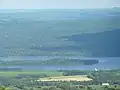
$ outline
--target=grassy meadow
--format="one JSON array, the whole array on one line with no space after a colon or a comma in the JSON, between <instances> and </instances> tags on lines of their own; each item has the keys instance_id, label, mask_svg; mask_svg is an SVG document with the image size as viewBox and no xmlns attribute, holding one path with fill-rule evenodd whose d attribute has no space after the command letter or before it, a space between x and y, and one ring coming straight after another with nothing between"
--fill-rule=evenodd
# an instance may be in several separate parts
<instances>
[{"instance_id":1,"label":"grassy meadow","mask_svg":"<svg viewBox=\"0 0 120 90\"><path fill-rule=\"evenodd\" d=\"M62 72L52 71L46 71L42 70L44 71L0 71L0 76L11 76L24 75L38 75L45 74L49 76L61 76L62 74Z\"/></svg>"}]
</instances>

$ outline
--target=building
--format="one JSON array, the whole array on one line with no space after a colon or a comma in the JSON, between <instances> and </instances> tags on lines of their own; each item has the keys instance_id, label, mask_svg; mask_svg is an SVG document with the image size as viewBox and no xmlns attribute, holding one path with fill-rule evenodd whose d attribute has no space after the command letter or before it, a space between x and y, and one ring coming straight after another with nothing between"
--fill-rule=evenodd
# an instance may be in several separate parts
<instances>
[{"instance_id":1,"label":"building","mask_svg":"<svg viewBox=\"0 0 120 90\"><path fill-rule=\"evenodd\" d=\"M102 83L102 86L109 86L109 83Z\"/></svg>"}]
</instances>

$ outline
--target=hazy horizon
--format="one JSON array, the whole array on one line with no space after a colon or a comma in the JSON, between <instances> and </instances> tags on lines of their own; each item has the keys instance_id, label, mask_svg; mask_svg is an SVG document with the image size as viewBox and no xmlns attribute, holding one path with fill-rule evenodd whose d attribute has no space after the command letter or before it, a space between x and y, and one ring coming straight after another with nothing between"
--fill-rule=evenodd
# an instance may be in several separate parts
<instances>
[{"instance_id":1,"label":"hazy horizon","mask_svg":"<svg viewBox=\"0 0 120 90\"><path fill-rule=\"evenodd\" d=\"M62 0L29 0L31 1L27 0L8 0L10 1L6 0L0 0L0 9L88 9L103 8L109 8L116 7L120 7L120 0L64 0L66 1Z\"/></svg>"}]
</instances>

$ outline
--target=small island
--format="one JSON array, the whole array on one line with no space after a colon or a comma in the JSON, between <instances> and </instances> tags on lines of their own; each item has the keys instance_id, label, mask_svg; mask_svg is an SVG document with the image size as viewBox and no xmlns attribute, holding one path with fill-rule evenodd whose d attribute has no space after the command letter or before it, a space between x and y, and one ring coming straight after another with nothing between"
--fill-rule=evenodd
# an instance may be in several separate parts
<instances>
[{"instance_id":1,"label":"small island","mask_svg":"<svg viewBox=\"0 0 120 90\"><path fill-rule=\"evenodd\" d=\"M97 60L91 59L93 60L89 59L85 60L87 59L83 60L79 59L52 59L50 60L46 60L41 62L43 66L44 65L58 65L65 66L66 65L70 66L79 65L77 66L82 65L92 65L100 63L99 62L99 60Z\"/></svg>"}]
</instances>

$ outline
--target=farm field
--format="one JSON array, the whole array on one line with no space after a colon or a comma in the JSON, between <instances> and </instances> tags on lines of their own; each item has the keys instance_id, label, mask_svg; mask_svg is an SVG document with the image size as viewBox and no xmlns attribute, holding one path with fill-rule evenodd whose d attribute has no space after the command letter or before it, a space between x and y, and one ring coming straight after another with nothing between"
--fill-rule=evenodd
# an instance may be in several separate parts
<instances>
[{"instance_id":1,"label":"farm field","mask_svg":"<svg viewBox=\"0 0 120 90\"><path fill-rule=\"evenodd\" d=\"M74 76L59 76L55 77L57 76L53 77L49 77L41 78L37 81L91 81L93 79L88 78L87 75L78 75Z\"/></svg>"}]
</instances>

